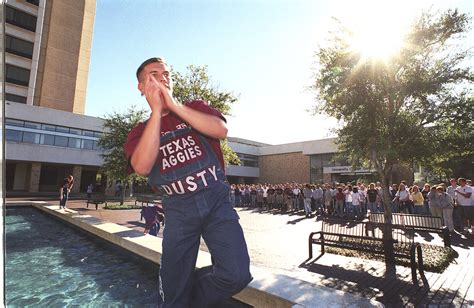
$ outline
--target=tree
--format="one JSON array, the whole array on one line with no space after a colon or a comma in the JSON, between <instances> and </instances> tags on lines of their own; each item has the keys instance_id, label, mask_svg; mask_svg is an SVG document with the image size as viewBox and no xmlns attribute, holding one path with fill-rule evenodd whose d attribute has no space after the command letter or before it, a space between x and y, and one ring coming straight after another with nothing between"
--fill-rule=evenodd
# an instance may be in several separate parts
<instances>
[{"instance_id":1,"label":"tree","mask_svg":"<svg viewBox=\"0 0 474 308\"><path fill-rule=\"evenodd\" d=\"M455 43L468 28L470 17L455 10L449 10L442 13L423 12L414 22L410 30L405 37L405 43L398 54L382 61L372 58L366 58L359 52L353 49L350 43L354 33L340 23L338 31L333 33L327 46L318 48L317 54L318 66L312 88L316 91L317 101L314 112L323 112L339 120L343 126L336 130L338 147L354 166L364 166L376 171L384 186L383 193L386 221L391 222L390 194L388 189L392 169L398 164L424 163L431 161L446 149L446 143L451 137L460 135L457 131L446 132L445 123L467 123L472 126L472 114L473 98L472 91L473 73L466 63L470 55L469 51L456 47ZM386 264L393 263L393 245L386 246ZM391 239L391 227L384 234L385 239Z\"/></svg>"},{"instance_id":2,"label":"tree","mask_svg":"<svg viewBox=\"0 0 474 308\"><path fill-rule=\"evenodd\" d=\"M217 87L211 84L210 77L207 70L207 66L199 66L189 65L186 74L182 74L178 72L173 72L173 96L180 102L184 103L193 100L201 99L207 101L210 106L218 110L225 115L230 115L231 105L239 100L233 93L220 91ZM225 165L231 164L238 165L240 164L240 160L235 152L229 147L227 140L222 140L221 144Z\"/></svg>"},{"instance_id":3,"label":"tree","mask_svg":"<svg viewBox=\"0 0 474 308\"><path fill-rule=\"evenodd\" d=\"M466 14L462 14L455 10L449 10L443 13L425 12L415 20L411 29L406 35L404 45L398 54L384 61L373 59L364 59L360 53L351 49L351 31L339 23L339 31L335 32L327 47L321 47L317 53L319 67L312 87L317 93L316 112L321 111L340 120L343 125L337 130L339 150L351 159L352 165L365 166L375 169L384 184L384 196L385 204L390 204L388 188L392 168L397 164L402 163L412 164L417 162L424 163L431 161L446 149L447 140L458 140L459 135L465 129L472 128L472 113L473 99L472 92L473 72L465 64L470 56L470 52L456 47L455 43L467 29L470 19ZM461 123L465 125L463 129L446 132L446 123ZM387 219L391 216L391 207L385 207Z\"/></svg>"},{"instance_id":4,"label":"tree","mask_svg":"<svg viewBox=\"0 0 474 308\"><path fill-rule=\"evenodd\" d=\"M101 172L106 175L108 179L120 180L124 188L127 184L131 185L136 182L145 182L145 178L134 173L128 174L127 169L128 163L126 159L123 147L129 133L137 124L145 119L146 111L144 110L136 110L133 105L126 113L122 114L115 112L106 116L104 120L104 131L98 143L100 147L104 150L103 156L104 162L101 168ZM125 189L122 189L121 204L123 204L124 199Z\"/></svg>"}]
</instances>

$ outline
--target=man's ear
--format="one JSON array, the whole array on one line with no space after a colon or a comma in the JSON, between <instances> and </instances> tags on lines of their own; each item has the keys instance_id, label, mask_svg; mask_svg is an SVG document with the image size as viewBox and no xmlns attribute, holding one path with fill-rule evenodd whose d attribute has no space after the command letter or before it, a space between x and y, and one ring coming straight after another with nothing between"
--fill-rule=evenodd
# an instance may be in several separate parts
<instances>
[{"instance_id":1,"label":"man's ear","mask_svg":"<svg viewBox=\"0 0 474 308\"><path fill-rule=\"evenodd\" d=\"M138 89L141 94L141 96L144 96L144 84L141 82L139 82L137 87Z\"/></svg>"}]
</instances>

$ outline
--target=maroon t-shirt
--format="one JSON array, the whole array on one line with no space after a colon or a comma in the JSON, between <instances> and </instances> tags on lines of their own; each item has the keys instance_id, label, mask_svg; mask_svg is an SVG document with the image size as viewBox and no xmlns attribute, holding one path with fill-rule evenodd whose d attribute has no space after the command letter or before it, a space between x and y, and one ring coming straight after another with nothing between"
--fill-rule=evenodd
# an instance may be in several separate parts
<instances>
[{"instance_id":1,"label":"maroon t-shirt","mask_svg":"<svg viewBox=\"0 0 474 308\"><path fill-rule=\"evenodd\" d=\"M130 162L131 157L143 133L146 126L146 122L142 122L132 129L128 135L126 143L124 145L124 149L128 162L128 172L132 174L133 170ZM161 137L171 131L188 126L187 124L173 113L169 113L161 118ZM186 106L198 111L208 114L216 116L226 121L222 114L217 110L211 107L204 100L195 100L187 103ZM223 157L220 144L220 140L203 135L207 140L218 158L223 170L225 170ZM160 153L157 158L157 161L160 161Z\"/></svg>"}]
</instances>

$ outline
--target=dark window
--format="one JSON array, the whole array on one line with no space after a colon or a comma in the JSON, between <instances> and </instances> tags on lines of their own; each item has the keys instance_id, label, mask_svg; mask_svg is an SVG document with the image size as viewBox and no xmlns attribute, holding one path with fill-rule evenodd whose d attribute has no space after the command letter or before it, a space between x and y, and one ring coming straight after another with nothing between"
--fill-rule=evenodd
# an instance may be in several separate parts
<instances>
[{"instance_id":1,"label":"dark window","mask_svg":"<svg viewBox=\"0 0 474 308\"><path fill-rule=\"evenodd\" d=\"M69 131L70 134L81 135L81 131L80 129L70 128Z\"/></svg>"},{"instance_id":2,"label":"dark window","mask_svg":"<svg viewBox=\"0 0 474 308\"><path fill-rule=\"evenodd\" d=\"M42 130L51 131L53 131L54 132L56 128L57 127L53 125L43 124L42 123L41 128Z\"/></svg>"},{"instance_id":3,"label":"dark window","mask_svg":"<svg viewBox=\"0 0 474 308\"><path fill-rule=\"evenodd\" d=\"M6 40L5 51L10 53L31 59L33 55L33 48L34 44L31 42L20 39L7 35L6 36Z\"/></svg>"},{"instance_id":4,"label":"dark window","mask_svg":"<svg viewBox=\"0 0 474 308\"><path fill-rule=\"evenodd\" d=\"M35 32L36 28L36 25L37 17L34 16L24 12L20 11L8 6L6 6L6 22L13 25Z\"/></svg>"},{"instance_id":5,"label":"dark window","mask_svg":"<svg viewBox=\"0 0 474 308\"><path fill-rule=\"evenodd\" d=\"M59 136L55 136L55 140L54 145L56 146L67 147L68 143L68 139L67 137Z\"/></svg>"},{"instance_id":6,"label":"dark window","mask_svg":"<svg viewBox=\"0 0 474 308\"><path fill-rule=\"evenodd\" d=\"M39 6L39 0L27 0L25 1L36 6Z\"/></svg>"},{"instance_id":7,"label":"dark window","mask_svg":"<svg viewBox=\"0 0 474 308\"><path fill-rule=\"evenodd\" d=\"M94 137L96 137L101 138L102 136L102 132L94 132Z\"/></svg>"},{"instance_id":8,"label":"dark window","mask_svg":"<svg viewBox=\"0 0 474 308\"><path fill-rule=\"evenodd\" d=\"M27 97L22 96L9 93L6 93L5 95L5 99L8 101L10 101L18 103L26 104L27 102Z\"/></svg>"},{"instance_id":9,"label":"dark window","mask_svg":"<svg viewBox=\"0 0 474 308\"><path fill-rule=\"evenodd\" d=\"M91 150L93 149L93 141L91 140L82 140L83 144L82 148L84 149Z\"/></svg>"},{"instance_id":10,"label":"dark window","mask_svg":"<svg viewBox=\"0 0 474 308\"><path fill-rule=\"evenodd\" d=\"M80 148L81 146L81 139L75 138L69 138L68 147L73 148Z\"/></svg>"},{"instance_id":11,"label":"dark window","mask_svg":"<svg viewBox=\"0 0 474 308\"><path fill-rule=\"evenodd\" d=\"M37 129L41 129L41 125L40 123L32 122L25 122L24 127L28 128Z\"/></svg>"},{"instance_id":12,"label":"dark window","mask_svg":"<svg viewBox=\"0 0 474 308\"><path fill-rule=\"evenodd\" d=\"M84 136L88 136L92 137L94 136L94 132L93 131L83 130L83 134Z\"/></svg>"},{"instance_id":13,"label":"dark window","mask_svg":"<svg viewBox=\"0 0 474 308\"><path fill-rule=\"evenodd\" d=\"M6 64L6 81L12 83L25 86L28 86L29 82L30 72L30 70Z\"/></svg>"},{"instance_id":14,"label":"dark window","mask_svg":"<svg viewBox=\"0 0 474 308\"><path fill-rule=\"evenodd\" d=\"M41 142L40 142L41 144L50 145L54 145L54 140L55 136L46 134L42 134L41 137Z\"/></svg>"},{"instance_id":15,"label":"dark window","mask_svg":"<svg viewBox=\"0 0 474 308\"><path fill-rule=\"evenodd\" d=\"M40 142L40 134L36 133L28 132L24 132L23 135L23 142L28 143L32 143L39 144Z\"/></svg>"},{"instance_id":16,"label":"dark window","mask_svg":"<svg viewBox=\"0 0 474 308\"><path fill-rule=\"evenodd\" d=\"M22 138L22 133L23 132L14 130L6 129L6 140L9 141L21 142Z\"/></svg>"},{"instance_id":17,"label":"dark window","mask_svg":"<svg viewBox=\"0 0 474 308\"><path fill-rule=\"evenodd\" d=\"M24 126L24 121L11 119L6 119L5 124L8 125L22 127Z\"/></svg>"},{"instance_id":18,"label":"dark window","mask_svg":"<svg viewBox=\"0 0 474 308\"><path fill-rule=\"evenodd\" d=\"M59 132L65 133L69 133L69 129L68 127L56 126L56 131Z\"/></svg>"}]
</instances>

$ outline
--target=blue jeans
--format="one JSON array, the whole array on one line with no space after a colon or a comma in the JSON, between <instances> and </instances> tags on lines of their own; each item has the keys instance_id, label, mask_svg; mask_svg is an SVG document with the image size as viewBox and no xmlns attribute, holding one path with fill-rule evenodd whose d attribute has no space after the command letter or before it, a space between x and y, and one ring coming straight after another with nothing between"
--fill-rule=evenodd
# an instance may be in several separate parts
<instances>
[{"instance_id":1,"label":"blue jeans","mask_svg":"<svg viewBox=\"0 0 474 308\"><path fill-rule=\"evenodd\" d=\"M377 204L376 202L372 202L370 201L366 204L368 205L368 209L369 209L371 213L376 213L377 211Z\"/></svg>"},{"instance_id":2,"label":"blue jeans","mask_svg":"<svg viewBox=\"0 0 474 308\"><path fill-rule=\"evenodd\" d=\"M163 198L163 207L166 219L166 225L163 232L163 251L160 269L161 287L161 294L164 301L161 307L206 307L211 304L230 297L244 288L252 279L249 269L249 257L242 229L238 221L238 216L228 199L229 189L225 183L217 183L211 187L191 196ZM213 265L205 267L195 271L196 262L201 235L205 241L213 260Z\"/></svg>"}]
</instances>

